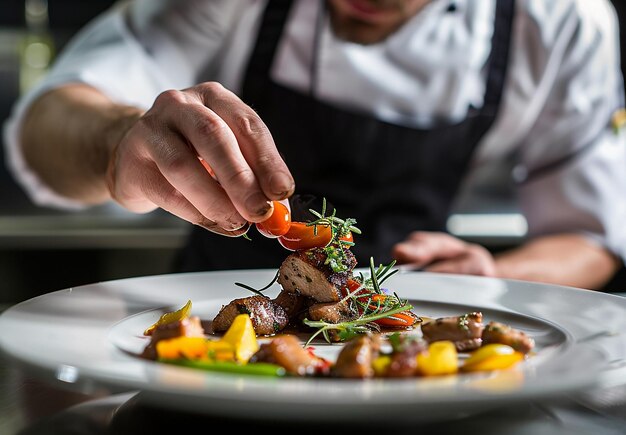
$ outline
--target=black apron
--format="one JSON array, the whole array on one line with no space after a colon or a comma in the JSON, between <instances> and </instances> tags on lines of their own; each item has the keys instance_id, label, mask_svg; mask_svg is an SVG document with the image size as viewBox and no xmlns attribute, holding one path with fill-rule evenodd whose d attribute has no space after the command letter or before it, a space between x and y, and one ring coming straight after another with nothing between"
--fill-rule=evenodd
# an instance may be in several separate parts
<instances>
[{"instance_id":1,"label":"black apron","mask_svg":"<svg viewBox=\"0 0 626 435\"><path fill-rule=\"evenodd\" d=\"M391 259L391 248L414 230L444 231L451 204L467 171L474 149L494 122L499 109L508 62L514 6L514 0L497 0L494 29L483 107L471 108L466 119L460 123L436 126L430 129L419 129L396 125L375 119L370 115L342 108L317 100L313 96L286 88L272 81L270 71L292 2L288 0L271 0L264 11L256 44L250 58L243 85L242 99L257 111L269 128L279 150L295 178L296 192L316 198L313 208L319 210L320 199L324 197L336 208L338 217L355 219L363 234L355 236L354 252L360 267L367 267L372 256L376 264L387 264ZM216 235L195 226L177 264L177 271L192 271L251 268L277 268L289 253L274 239L265 238L252 227L249 233L251 240Z\"/></svg>"}]
</instances>

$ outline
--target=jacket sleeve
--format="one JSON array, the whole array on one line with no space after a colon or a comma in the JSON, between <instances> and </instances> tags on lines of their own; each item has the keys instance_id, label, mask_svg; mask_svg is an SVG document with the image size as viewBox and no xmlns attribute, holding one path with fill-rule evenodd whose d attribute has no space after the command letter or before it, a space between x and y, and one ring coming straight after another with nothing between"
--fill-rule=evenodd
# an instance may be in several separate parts
<instances>
[{"instance_id":1,"label":"jacket sleeve","mask_svg":"<svg viewBox=\"0 0 626 435\"><path fill-rule=\"evenodd\" d=\"M613 113L624 106L624 91L620 60L617 17L610 3L605 0L594 2L579 0L560 2L531 1L525 2L526 14L517 23L517 36L527 47L514 55L513 68L517 69L511 84L511 98L526 99L528 110L511 123L510 132L521 131L517 151L517 176L520 207L528 222L529 237L566 232L581 233L626 260L626 141L626 132L615 132L611 122Z\"/></svg>"}]
</instances>

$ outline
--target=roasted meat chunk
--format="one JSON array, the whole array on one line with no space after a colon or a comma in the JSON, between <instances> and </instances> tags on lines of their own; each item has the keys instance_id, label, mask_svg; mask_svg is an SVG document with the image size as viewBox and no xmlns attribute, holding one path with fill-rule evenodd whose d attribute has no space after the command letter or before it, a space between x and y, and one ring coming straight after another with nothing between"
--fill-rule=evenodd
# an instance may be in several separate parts
<instances>
[{"instance_id":1,"label":"roasted meat chunk","mask_svg":"<svg viewBox=\"0 0 626 435\"><path fill-rule=\"evenodd\" d=\"M341 302L325 303L317 303L312 305L308 308L309 318L316 321L321 320L330 323L338 323L355 319L356 311L352 310L348 301L339 301Z\"/></svg>"},{"instance_id":2,"label":"roasted meat chunk","mask_svg":"<svg viewBox=\"0 0 626 435\"><path fill-rule=\"evenodd\" d=\"M281 331L288 323L288 318L287 314L283 308L268 297L259 295L235 299L221 309L212 322L212 328L213 332L217 332L226 331L231 325L235 318L239 314L248 314L252 322L255 331L257 335L272 335Z\"/></svg>"},{"instance_id":3,"label":"roasted meat chunk","mask_svg":"<svg viewBox=\"0 0 626 435\"><path fill-rule=\"evenodd\" d=\"M428 344L425 340L411 336L402 335L398 337L398 341L393 347L393 351L391 354L391 360L385 372L385 377L404 377L415 376L417 368L417 360L416 356L420 353L428 350Z\"/></svg>"},{"instance_id":4,"label":"roasted meat chunk","mask_svg":"<svg viewBox=\"0 0 626 435\"><path fill-rule=\"evenodd\" d=\"M337 358L331 372L333 376L344 378L372 378L375 374L372 363L379 354L381 343L380 335L364 334L354 338L344 345Z\"/></svg>"},{"instance_id":5,"label":"roasted meat chunk","mask_svg":"<svg viewBox=\"0 0 626 435\"><path fill-rule=\"evenodd\" d=\"M356 264L356 259L349 249L345 249L342 261L342 272L336 272L326 261L328 257L323 249L316 248L309 250L297 251L291 254L284 260L279 269L278 282L285 291L310 297L319 302L338 302L341 298L341 289L346 283Z\"/></svg>"},{"instance_id":6,"label":"roasted meat chunk","mask_svg":"<svg viewBox=\"0 0 626 435\"><path fill-rule=\"evenodd\" d=\"M311 298L295 293L293 293L282 290L273 301L284 309L291 324L296 325L300 325L302 319L306 317L310 305L315 302Z\"/></svg>"},{"instance_id":7,"label":"roasted meat chunk","mask_svg":"<svg viewBox=\"0 0 626 435\"><path fill-rule=\"evenodd\" d=\"M150 342L144 349L142 356L149 359L156 359L157 355L156 350L156 343L161 340L184 336L191 337L203 337L205 333L198 316L192 316L175 322L157 326L152 333Z\"/></svg>"},{"instance_id":8,"label":"roasted meat chunk","mask_svg":"<svg viewBox=\"0 0 626 435\"><path fill-rule=\"evenodd\" d=\"M508 325L493 321L490 321L485 327L482 334L482 338L483 344L498 343L508 345L515 349L517 351L525 354L531 351L535 345L534 340L523 332Z\"/></svg>"},{"instance_id":9,"label":"roasted meat chunk","mask_svg":"<svg viewBox=\"0 0 626 435\"><path fill-rule=\"evenodd\" d=\"M482 334L484 327L482 320L482 313L478 312L473 312L458 316L444 317L422 324L421 328L424 339L430 343L437 341L447 340L454 342L457 350L461 352L474 350L482 345Z\"/></svg>"},{"instance_id":10,"label":"roasted meat chunk","mask_svg":"<svg viewBox=\"0 0 626 435\"><path fill-rule=\"evenodd\" d=\"M248 362L262 362L281 365L288 373L299 376L309 376L319 374L320 367L325 366L324 362L319 358L304 348L296 336L289 334L285 334L274 337L271 341L261 344L259 349L251 358Z\"/></svg>"},{"instance_id":11,"label":"roasted meat chunk","mask_svg":"<svg viewBox=\"0 0 626 435\"><path fill-rule=\"evenodd\" d=\"M356 317L356 311L352 310L348 301L339 301L341 302L327 303L317 303L310 306L308 310L308 319L316 321L324 321L330 323L339 323L352 320ZM328 330L328 337L331 341L336 342L342 341L336 330Z\"/></svg>"}]
</instances>

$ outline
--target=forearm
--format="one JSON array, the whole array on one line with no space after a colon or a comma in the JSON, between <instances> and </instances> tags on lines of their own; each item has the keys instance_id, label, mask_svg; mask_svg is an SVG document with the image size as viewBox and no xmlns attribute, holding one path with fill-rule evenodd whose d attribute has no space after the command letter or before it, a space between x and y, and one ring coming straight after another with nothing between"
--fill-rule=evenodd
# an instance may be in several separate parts
<instances>
[{"instance_id":1,"label":"forearm","mask_svg":"<svg viewBox=\"0 0 626 435\"><path fill-rule=\"evenodd\" d=\"M497 275L503 278L537 281L597 290L602 288L616 272L621 264L620 260L603 248L593 243L582 236L571 234L563 234L537 238L516 249L499 254L495 256Z\"/></svg>"},{"instance_id":2,"label":"forearm","mask_svg":"<svg viewBox=\"0 0 626 435\"><path fill-rule=\"evenodd\" d=\"M43 95L33 103L25 117L21 132L21 141L24 158L29 166L45 184L60 195L88 204L98 204L107 201L110 197L105 178L110 158L115 147L128 130L141 115L141 110L133 107L118 105L96 90L85 85L75 84L53 90Z\"/></svg>"}]
</instances>

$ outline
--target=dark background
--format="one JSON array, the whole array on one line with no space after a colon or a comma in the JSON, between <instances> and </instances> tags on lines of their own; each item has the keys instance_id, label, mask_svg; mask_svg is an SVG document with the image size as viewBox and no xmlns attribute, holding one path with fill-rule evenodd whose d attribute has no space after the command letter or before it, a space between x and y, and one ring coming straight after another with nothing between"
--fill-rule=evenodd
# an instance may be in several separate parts
<instances>
[{"instance_id":1,"label":"dark background","mask_svg":"<svg viewBox=\"0 0 626 435\"><path fill-rule=\"evenodd\" d=\"M158 212L140 219L114 215L111 219L96 210L81 220L56 211L37 208L32 204L5 169L4 155L0 152L0 304L12 304L46 292L99 281L137 276L167 273L178 246L183 243L187 228L180 222ZM1 0L0 11L0 126L8 116L12 106L19 94L19 56L16 47L27 32L24 14L24 0ZM113 0L48 0L49 32L58 53L77 30L98 14L113 4ZM519 240L492 240L481 240L494 252L514 246ZM626 274L622 271L608 287L606 291L626 291ZM625 1L613 0L623 30L626 17ZM500 194L507 194L496 189L481 193L498 204ZM626 61L623 53L626 42L622 31L622 71ZM41 235L41 227L47 228L48 233ZM87 231L99 228L86 236Z\"/></svg>"}]
</instances>

